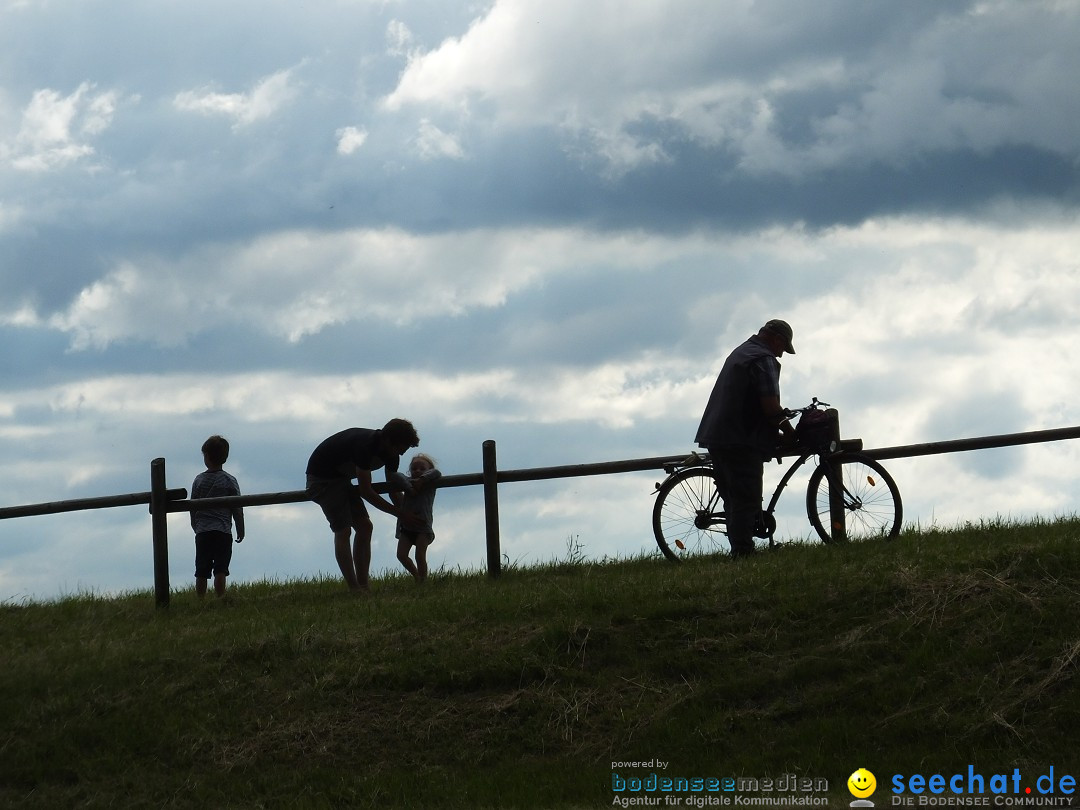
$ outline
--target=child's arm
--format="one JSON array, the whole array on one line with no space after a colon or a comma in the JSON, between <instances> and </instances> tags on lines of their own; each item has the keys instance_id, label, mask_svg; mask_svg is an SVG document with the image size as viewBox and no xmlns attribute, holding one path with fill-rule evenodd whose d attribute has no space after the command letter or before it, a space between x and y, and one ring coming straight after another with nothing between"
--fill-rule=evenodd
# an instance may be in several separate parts
<instances>
[{"instance_id":1,"label":"child's arm","mask_svg":"<svg viewBox=\"0 0 1080 810\"><path fill-rule=\"evenodd\" d=\"M189 510L189 516L192 530L195 531L196 521L196 510ZM198 483L198 478L197 476L191 487L191 498L196 498L196 487Z\"/></svg>"},{"instance_id":2,"label":"child's arm","mask_svg":"<svg viewBox=\"0 0 1080 810\"><path fill-rule=\"evenodd\" d=\"M242 507L237 507L232 510L232 514L236 529L236 542L238 543L243 541L245 537L245 528L244 515Z\"/></svg>"},{"instance_id":3,"label":"child's arm","mask_svg":"<svg viewBox=\"0 0 1080 810\"><path fill-rule=\"evenodd\" d=\"M236 530L236 543L242 542L245 537L245 526L243 508L238 506L232 508L231 511ZM241 492L238 484L235 479L226 479L235 486L228 487L232 490L231 495L240 496Z\"/></svg>"},{"instance_id":4,"label":"child's arm","mask_svg":"<svg viewBox=\"0 0 1080 810\"><path fill-rule=\"evenodd\" d=\"M412 484L415 491L419 492L429 487L443 475L440 470L434 468L424 472L421 476L412 479Z\"/></svg>"}]
</instances>

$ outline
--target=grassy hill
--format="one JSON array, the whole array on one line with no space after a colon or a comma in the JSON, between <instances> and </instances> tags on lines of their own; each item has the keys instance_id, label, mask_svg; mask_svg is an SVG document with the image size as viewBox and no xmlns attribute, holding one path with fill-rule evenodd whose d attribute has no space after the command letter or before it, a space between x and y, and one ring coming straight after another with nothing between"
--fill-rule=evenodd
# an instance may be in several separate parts
<instances>
[{"instance_id":1,"label":"grassy hill","mask_svg":"<svg viewBox=\"0 0 1080 810\"><path fill-rule=\"evenodd\" d=\"M376 581L370 598L354 598L336 581L267 583L233 588L229 600L199 602L191 591L175 593L169 610L155 610L151 593L0 607L0 805L14 807L609 807L618 799L651 797L662 806L702 806L698 798L731 799L733 794L613 792L613 778L755 778L759 790L743 794L765 802L764 780L810 779L829 788L802 795L848 806L847 778L859 766L878 776L877 807L889 806L892 775L1011 774L1018 768L1026 785L1049 771L1080 776L1076 739L1080 721L1080 521L1014 525L997 523L906 535L894 543L790 547L749 560L701 559L678 565L652 558L592 565L574 558L537 568L509 570L496 582L477 574L440 573L420 589L402 576Z\"/></svg>"}]
</instances>

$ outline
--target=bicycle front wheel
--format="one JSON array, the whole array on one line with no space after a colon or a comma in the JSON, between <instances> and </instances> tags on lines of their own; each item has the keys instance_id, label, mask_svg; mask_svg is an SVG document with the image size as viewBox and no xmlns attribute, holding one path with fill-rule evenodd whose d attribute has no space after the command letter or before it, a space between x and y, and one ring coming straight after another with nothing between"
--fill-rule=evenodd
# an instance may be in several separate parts
<instances>
[{"instance_id":1,"label":"bicycle front wheel","mask_svg":"<svg viewBox=\"0 0 1080 810\"><path fill-rule=\"evenodd\" d=\"M834 480L839 489L844 515L844 532L848 540L891 539L899 535L902 518L902 503L898 488L889 473L875 460L859 454L849 454L831 460L830 464L835 472L829 475L826 463L819 464L810 477L807 493L807 509L809 520L824 543L830 543L836 533L831 515L830 492Z\"/></svg>"},{"instance_id":2,"label":"bicycle front wheel","mask_svg":"<svg viewBox=\"0 0 1080 810\"><path fill-rule=\"evenodd\" d=\"M715 486L712 469L707 467L692 467L671 475L660 485L654 506L652 519L655 538L662 553L670 560L679 561L687 555L714 553L724 550L726 541L721 501Z\"/></svg>"}]
</instances>

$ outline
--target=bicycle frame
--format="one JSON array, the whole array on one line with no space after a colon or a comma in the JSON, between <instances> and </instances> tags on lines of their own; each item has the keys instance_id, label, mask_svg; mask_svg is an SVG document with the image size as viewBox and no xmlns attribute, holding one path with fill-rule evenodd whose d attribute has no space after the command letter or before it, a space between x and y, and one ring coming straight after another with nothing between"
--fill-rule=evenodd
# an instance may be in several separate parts
<instances>
[{"instance_id":1,"label":"bicycle frame","mask_svg":"<svg viewBox=\"0 0 1080 810\"><path fill-rule=\"evenodd\" d=\"M766 508L762 509L762 515L769 518L766 525L770 526L765 533L757 535L769 540L772 545L775 531L775 522L772 518L781 495L795 474L810 459L821 454L813 451L803 451L795 460L784 473L775 488ZM709 528L713 526L726 524L726 519L721 508L717 508L721 499L718 491L714 491L708 510L704 510L699 514L696 522L701 529ZM674 474L691 466L706 466L713 469L711 457L707 462L697 465L673 466L668 470L669 474ZM845 455L842 451L834 454L834 457Z\"/></svg>"},{"instance_id":2,"label":"bicycle frame","mask_svg":"<svg viewBox=\"0 0 1080 810\"><path fill-rule=\"evenodd\" d=\"M782 493L795 473L811 458L818 454L812 452L803 452L788 469L781 478L776 487L764 513L771 516L774 512L777 504ZM772 541L772 535L775 530L775 526L769 533L770 544Z\"/></svg>"}]
</instances>

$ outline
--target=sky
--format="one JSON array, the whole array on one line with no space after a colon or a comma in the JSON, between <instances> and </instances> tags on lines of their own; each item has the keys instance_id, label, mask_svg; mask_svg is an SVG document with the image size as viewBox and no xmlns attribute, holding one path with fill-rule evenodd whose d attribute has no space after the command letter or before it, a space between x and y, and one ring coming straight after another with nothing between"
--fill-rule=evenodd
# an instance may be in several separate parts
<instances>
[{"instance_id":1,"label":"sky","mask_svg":"<svg viewBox=\"0 0 1080 810\"><path fill-rule=\"evenodd\" d=\"M309 452L334 431L407 417L445 475L480 471L483 441L495 440L499 466L511 470L688 453L709 391L727 353L775 316L791 322L797 355L783 357L782 400L796 407L816 396L839 408L843 433L869 448L1080 425L1080 390L1074 359L1080 271L1080 0L911 0L901 3L783 0L313 0L303 3L186 0L0 0L0 506L148 491L151 459L164 457L169 487L191 487L205 437L220 432L233 444L227 467L247 493L301 490ZM1074 514L1080 493L1080 451L1072 441L888 461L904 499L906 525L924 528ZM145 506L0 520L0 603L152 589L151 525ZM650 526L654 472L502 485L499 491L503 562L530 566L578 554L597 560L657 553ZM234 551L232 582L336 575L330 531L314 503L248 508L248 539ZM432 568L482 570L486 561L481 488L443 489L436 499ZM185 514L168 518L172 587L193 585L193 540ZM809 538L800 478L782 500L781 536ZM392 518L374 513L373 572L396 570ZM767 491L782 470L766 467Z\"/></svg>"}]
</instances>

